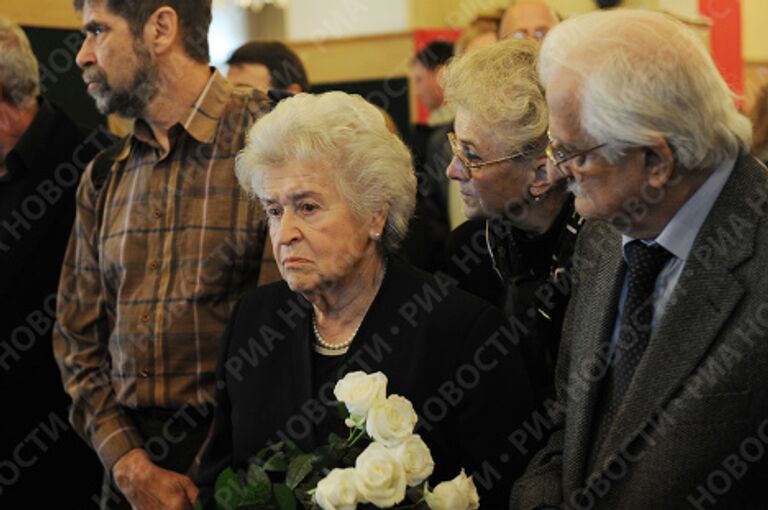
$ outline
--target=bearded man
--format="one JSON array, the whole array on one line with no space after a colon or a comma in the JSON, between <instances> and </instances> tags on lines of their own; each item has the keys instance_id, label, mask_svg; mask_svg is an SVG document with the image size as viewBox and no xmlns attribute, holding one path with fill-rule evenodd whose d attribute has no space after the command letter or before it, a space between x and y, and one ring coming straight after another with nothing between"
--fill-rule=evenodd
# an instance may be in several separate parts
<instances>
[{"instance_id":1,"label":"bearded man","mask_svg":"<svg viewBox=\"0 0 768 510\"><path fill-rule=\"evenodd\" d=\"M268 108L269 102L262 92L233 88L208 62L207 33L211 18L210 0L75 0L75 9L82 13L85 38L76 60L89 91L101 111L135 119L132 133L118 146L96 157L85 173L77 195L77 216L62 270L54 345L65 386L74 401L69 419L97 453L111 478L105 481L101 508L166 509L191 509L197 492L192 480L196 459L210 428L218 346L228 315L239 296L268 273L262 266L262 254L268 249L262 212L241 193L234 174L234 160L252 123Z\"/></svg>"}]
</instances>

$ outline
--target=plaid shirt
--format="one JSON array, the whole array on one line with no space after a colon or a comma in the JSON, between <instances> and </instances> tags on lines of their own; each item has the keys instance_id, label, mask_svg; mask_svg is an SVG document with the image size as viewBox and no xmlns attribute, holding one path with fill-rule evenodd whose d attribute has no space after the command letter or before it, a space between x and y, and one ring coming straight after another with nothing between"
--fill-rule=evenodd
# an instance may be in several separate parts
<instances>
[{"instance_id":1,"label":"plaid shirt","mask_svg":"<svg viewBox=\"0 0 768 510\"><path fill-rule=\"evenodd\" d=\"M145 121L136 120L133 133L115 161L105 183L98 189L94 184L92 163L86 172L77 193L77 216L62 271L53 344L66 389L74 400L70 418L77 431L89 441L108 469L127 451L145 444L140 434L120 407L180 409L185 404L212 403L219 343L232 306L247 288L279 278L271 256L262 209L242 192L234 173L234 158L243 145L248 128L270 107L264 94L233 88L216 70L183 123L169 129L170 151L163 152ZM262 257L265 263L259 280Z\"/></svg>"}]
</instances>

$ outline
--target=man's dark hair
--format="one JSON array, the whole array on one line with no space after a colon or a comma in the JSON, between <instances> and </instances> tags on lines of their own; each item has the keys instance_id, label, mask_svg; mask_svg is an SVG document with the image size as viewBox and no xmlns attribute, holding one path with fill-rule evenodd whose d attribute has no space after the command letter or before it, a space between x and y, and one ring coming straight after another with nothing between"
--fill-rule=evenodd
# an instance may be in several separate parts
<instances>
[{"instance_id":1,"label":"man's dark hair","mask_svg":"<svg viewBox=\"0 0 768 510\"><path fill-rule=\"evenodd\" d=\"M136 38L141 37L146 23L152 14L158 9L165 6L173 8L177 13L185 51L195 61L208 64L209 60L208 31L211 21L211 0L72 0L76 11L82 11L85 4L104 4L108 11L125 19L129 25L132 35Z\"/></svg>"},{"instance_id":2,"label":"man's dark hair","mask_svg":"<svg viewBox=\"0 0 768 510\"><path fill-rule=\"evenodd\" d=\"M443 41L434 41L425 46L422 50L417 53L414 58L414 62L418 62L425 68L431 71L444 64L453 56L453 44Z\"/></svg>"},{"instance_id":3,"label":"man's dark hair","mask_svg":"<svg viewBox=\"0 0 768 510\"><path fill-rule=\"evenodd\" d=\"M281 89L286 89L292 84L298 84L304 92L309 90L309 83L306 71L299 57L286 45L277 41L254 41L245 44L234 51L226 63L231 66L243 64L262 64L269 70L272 88Z\"/></svg>"}]
</instances>

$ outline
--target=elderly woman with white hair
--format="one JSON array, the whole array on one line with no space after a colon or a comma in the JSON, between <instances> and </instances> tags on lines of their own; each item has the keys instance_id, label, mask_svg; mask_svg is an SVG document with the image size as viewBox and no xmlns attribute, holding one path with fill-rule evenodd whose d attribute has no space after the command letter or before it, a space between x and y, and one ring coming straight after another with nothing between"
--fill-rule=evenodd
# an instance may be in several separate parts
<instances>
[{"instance_id":1,"label":"elderly woman with white hair","mask_svg":"<svg viewBox=\"0 0 768 510\"><path fill-rule=\"evenodd\" d=\"M553 396L553 381L563 319L570 296L569 276L573 251L581 222L563 182L553 187L546 178L546 156L548 112L543 90L536 75L537 44L529 40L510 39L469 52L450 62L445 71L444 87L447 100L456 108L454 132L449 135L454 156L447 169L447 175L459 184L465 214L470 220L452 232L448 242L449 263L445 270L460 282L460 287L501 306L506 315L523 326L522 349L538 400ZM475 252L468 260L467 251Z\"/></svg>"},{"instance_id":2,"label":"elderly woman with white hair","mask_svg":"<svg viewBox=\"0 0 768 510\"><path fill-rule=\"evenodd\" d=\"M527 457L506 440L531 415L532 399L527 375L516 348L517 336L497 309L453 287L450 278L426 275L392 254L405 235L414 208L416 183L409 153L401 141L388 131L379 111L360 97L331 91L320 95L301 94L282 102L252 128L247 145L237 162L237 174L244 188L259 197L266 211L276 261L285 281L258 289L243 297L232 314L223 342L218 375L217 409L211 441L203 457L199 480L203 505L210 505L215 477L224 468L246 469L249 458L270 442L290 440L306 452L327 442L328 433L347 434L332 405L334 384L348 372L382 372L389 378L388 391L410 398L419 417L417 429L431 449L436 465L433 483L453 477L463 467L474 473L484 505L505 505L511 483L523 470Z\"/></svg>"}]
</instances>

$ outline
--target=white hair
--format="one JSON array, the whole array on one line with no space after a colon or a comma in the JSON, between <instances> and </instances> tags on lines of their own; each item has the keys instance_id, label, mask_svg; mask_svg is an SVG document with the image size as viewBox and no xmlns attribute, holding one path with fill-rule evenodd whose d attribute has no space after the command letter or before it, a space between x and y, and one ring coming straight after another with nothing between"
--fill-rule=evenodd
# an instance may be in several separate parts
<instances>
[{"instance_id":1,"label":"white hair","mask_svg":"<svg viewBox=\"0 0 768 510\"><path fill-rule=\"evenodd\" d=\"M389 131L379 110L359 96L335 91L316 95L303 93L281 101L274 110L257 121L248 134L248 142L236 160L236 174L243 189L262 198L264 171L296 161L322 165L333 173L338 188L358 217L370 216L388 205L388 215L381 241L384 252L394 251L407 233L408 224L415 208L416 194L416 181L410 153L401 140Z\"/></svg>"},{"instance_id":2,"label":"white hair","mask_svg":"<svg viewBox=\"0 0 768 510\"><path fill-rule=\"evenodd\" d=\"M751 146L751 123L736 109L735 97L719 73L707 49L694 33L678 21L660 13L635 10L614 10L593 12L567 20L550 31L542 46L539 66L540 76L545 87L563 70L575 74L579 79L581 87L575 93L575 100L581 100L581 128L598 143L608 144L601 151L608 160L615 163L626 148L651 145L662 136L671 147L678 165L688 170L713 168L725 160L734 158Z\"/></svg>"},{"instance_id":3,"label":"white hair","mask_svg":"<svg viewBox=\"0 0 768 510\"><path fill-rule=\"evenodd\" d=\"M18 107L22 107L35 100L40 93L39 82L39 69L37 60L31 48L28 38L18 25L5 17L0 16L0 83L5 100Z\"/></svg>"}]
</instances>

